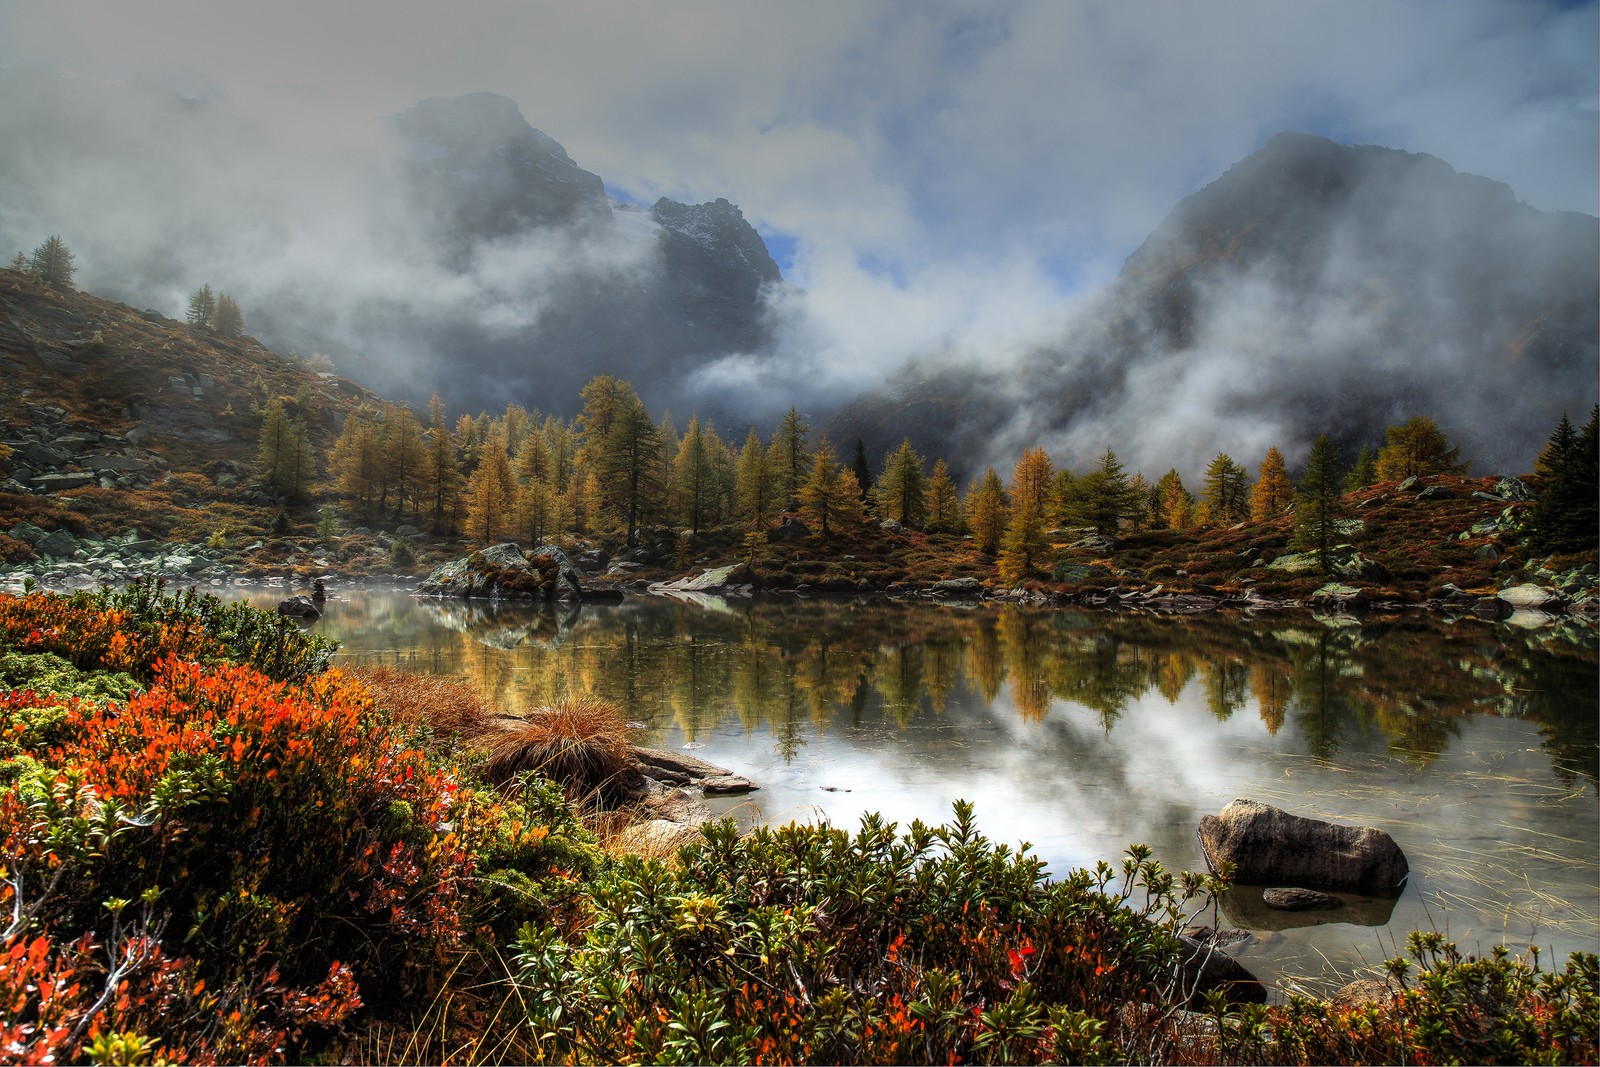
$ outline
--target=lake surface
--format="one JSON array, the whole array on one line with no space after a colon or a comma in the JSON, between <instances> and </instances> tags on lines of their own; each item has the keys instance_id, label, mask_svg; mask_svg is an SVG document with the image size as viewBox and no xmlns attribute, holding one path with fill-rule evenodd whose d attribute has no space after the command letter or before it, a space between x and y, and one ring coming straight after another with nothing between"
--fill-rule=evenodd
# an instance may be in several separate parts
<instances>
[{"instance_id":1,"label":"lake surface","mask_svg":"<svg viewBox=\"0 0 1600 1067\"><path fill-rule=\"evenodd\" d=\"M1253 932L1236 954L1263 976L1318 990L1402 951L1409 929L1437 929L1469 951L1536 945L1559 964L1570 950L1600 951L1600 804L1597 800L1597 657L1594 633L1569 626L1528 631L1500 624L1409 616L1355 627L1298 616L1240 620L787 598L687 603L650 596L563 613L477 608L385 590L354 588L336 593L316 631L342 642L341 659L466 677L500 708L522 712L571 692L591 692L618 704L646 746L684 748L757 781L761 791L719 808L745 821L825 820L850 828L869 810L901 823L947 821L956 798L973 800L983 832L1006 843L1029 842L1054 871L1119 857L1129 843L1146 842L1169 868L1205 869L1195 827L1235 797L1253 797L1299 814L1386 828L1406 852L1413 874L1398 901L1354 899L1339 912L1272 913L1244 888L1230 895L1221 923ZM271 607L284 591L251 586L228 593Z\"/></svg>"}]
</instances>

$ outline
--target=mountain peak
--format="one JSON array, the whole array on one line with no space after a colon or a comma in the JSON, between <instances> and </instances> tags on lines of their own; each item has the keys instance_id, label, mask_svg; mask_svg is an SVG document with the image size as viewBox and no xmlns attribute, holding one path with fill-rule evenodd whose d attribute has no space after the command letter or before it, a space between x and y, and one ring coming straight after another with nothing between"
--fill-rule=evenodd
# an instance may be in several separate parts
<instances>
[{"instance_id":1,"label":"mountain peak","mask_svg":"<svg viewBox=\"0 0 1600 1067\"><path fill-rule=\"evenodd\" d=\"M601 178L577 165L558 141L527 123L514 100L489 91L423 100L393 120L408 144L410 176L419 199L440 208L457 241L496 236L548 225L607 223L612 216Z\"/></svg>"},{"instance_id":2,"label":"mountain peak","mask_svg":"<svg viewBox=\"0 0 1600 1067\"><path fill-rule=\"evenodd\" d=\"M662 197L651 207L651 216L665 233L685 239L711 260L726 267L735 274L753 274L758 284L782 281L781 274L759 234L747 221L739 208L724 198L697 205L687 205ZM674 253L669 244L669 256Z\"/></svg>"}]
</instances>

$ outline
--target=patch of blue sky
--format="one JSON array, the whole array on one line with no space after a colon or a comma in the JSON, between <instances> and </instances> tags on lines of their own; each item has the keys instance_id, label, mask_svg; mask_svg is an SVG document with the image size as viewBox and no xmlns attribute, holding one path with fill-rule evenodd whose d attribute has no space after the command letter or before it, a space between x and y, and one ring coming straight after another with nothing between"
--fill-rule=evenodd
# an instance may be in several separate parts
<instances>
[{"instance_id":1,"label":"patch of blue sky","mask_svg":"<svg viewBox=\"0 0 1600 1067\"><path fill-rule=\"evenodd\" d=\"M764 230L758 229L758 233L766 246L769 253L777 265L780 272L786 280L792 280L794 264L798 250L799 238L795 235L778 230L768 229Z\"/></svg>"},{"instance_id":2,"label":"patch of blue sky","mask_svg":"<svg viewBox=\"0 0 1600 1067\"><path fill-rule=\"evenodd\" d=\"M605 194L614 202L621 205L635 207L648 211L654 205L655 199L641 199L639 195L619 186L604 183Z\"/></svg>"}]
</instances>

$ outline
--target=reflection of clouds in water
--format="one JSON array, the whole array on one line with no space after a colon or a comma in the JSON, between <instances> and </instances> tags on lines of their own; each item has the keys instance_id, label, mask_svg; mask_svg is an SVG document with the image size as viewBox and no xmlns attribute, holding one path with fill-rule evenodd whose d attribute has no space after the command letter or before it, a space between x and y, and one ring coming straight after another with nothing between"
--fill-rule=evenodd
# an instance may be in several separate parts
<instances>
[{"instance_id":1,"label":"reflection of clouds in water","mask_svg":"<svg viewBox=\"0 0 1600 1067\"><path fill-rule=\"evenodd\" d=\"M849 831L870 811L902 824L948 822L955 799L972 801L980 829L998 843L1028 842L1054 873L1118 858L1130 843L1148 843L1168 869L1204 869L1195 833L1201 815L1248 795L1314 817L1387 828L1413 862L1413 877L1386 927L1334 922L1275 935L1261 930L1242 952L1263 975L1351 973L1394 955L1411 929L1439 929L1473 952L1505 939L1514 947L1534 940L1557 955L1600 946L1600 893L1594 865L1573 858L1600 854L1593 790L1562 791L1530 723L1487 717L1465 718L1460 739L1439 760L1420 768L1398 757L1348 746L1344 761L1321 761L1305 754L1305 739L1292 727L1270 734L1251 700L1224 722L1215 718L1198 675L1170 702L1154 690L1129 702L1108 733L1097 710L1055 699L1041 722L1027 722L1003 689L991 706L968 694L952 695L944 719L920 718L903 732L876 720L870 729L809 731L801 756L788 763L760 736L721 728L707 738L708 752L761 782L760 815L770 822L826 820ZM1577 844L1565 853L1550 845L1555 837Z\"/></svg>"},{"instance_id":2,"label":"reflection of clouds in water","mask_svg":"<svg viewBox=\"0 0 1600 1067\"><path fill-rule=\"evenodd\" d=\"M835 825L852 826L864 812L878 811L905 824L915 818L932 823L947 821L956 799L973 801L982 830L1000 842L1030 841L1055 872L1117 856L1131 843L1149 843L1171 867L1193 867L1201 860L1191 842L1200 814L1220 808L1259 773L1251 750L1290 748L1286 738L1271 738L1250 706L1220 724L1206 705L1201 685L1192 681L1172 704L1155 691L1132 700L1109 733L1096 712L1066 701L1054 700L1043 722L1028 723L1003 691L991 706L965 695L952 695L945 720L919 719L902 733L883 724L871 730L832 730L810 736L806 755L789 765L770 751L755 762L743 730L706 739L722 761L744 761L741 771L761 781L768 818L782 820L784 810L820 808ZM851 790L831 794L824 785Z\"/></svg>"}]
</instances>

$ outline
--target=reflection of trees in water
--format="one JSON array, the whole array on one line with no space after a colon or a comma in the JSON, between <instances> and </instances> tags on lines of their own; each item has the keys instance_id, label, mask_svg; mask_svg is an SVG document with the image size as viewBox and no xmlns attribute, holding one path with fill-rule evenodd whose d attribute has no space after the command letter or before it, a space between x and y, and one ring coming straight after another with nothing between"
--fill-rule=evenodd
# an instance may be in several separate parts
<instances>
[{"instance_id":1,"label":"reflection of trees in water","mask_svg":"<svg viewBox=\"0 0 1600 1067\"><path fill-rule=\"evenodd\" d=\"M887 724L900 731L940 714L986 715L1003 688L1022 720L1044 721L1058 700L1092 711L1109 732L1136 702L1154 692L1173 702L1193 683L1216 719L1225 720L1253 706L1269 733L1292 721L1311 755L1330 759L1356 740L1380 739L1396 754L1423 765L1448 748L1465 713L1484 712L1534 719L1563 773L1596 779L1596 658L1593 638L1575 641L1525 634L1469 620L1452 625L1419 616L1338 629L1302 619L1243 620L1038 612L1007 606L995 610L862 602L756 601L730 614L706 613L688 605L649 601L586 608L577 619L548 621L496 614L450 633L412 599L375 597L340 605L339 628L367 630L366 641L406 650L365 656L438 673L463 672L496 704L513 712L583 690L616 703L630 719L677 727L692 738L733 719L746 731L768 730L781 756L792 759L810 731ZM482 642L483 627L527 631L534 639L505 649Z\"/></svg>"}]
</instances>

